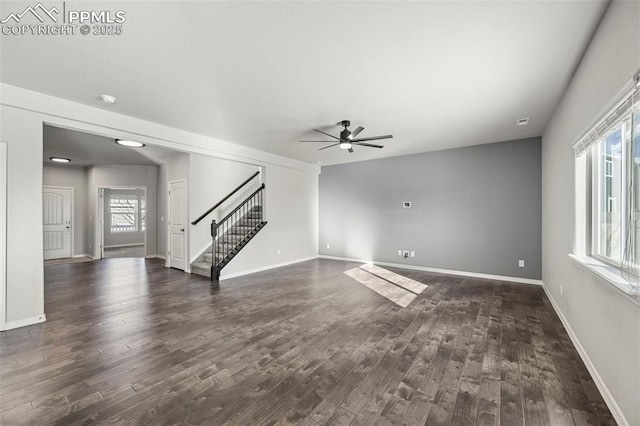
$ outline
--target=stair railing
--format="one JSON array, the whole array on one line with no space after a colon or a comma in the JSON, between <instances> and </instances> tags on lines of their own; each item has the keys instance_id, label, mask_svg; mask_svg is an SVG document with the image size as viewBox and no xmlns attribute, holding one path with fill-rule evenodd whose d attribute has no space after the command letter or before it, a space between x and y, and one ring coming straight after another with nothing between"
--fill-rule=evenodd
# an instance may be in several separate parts
<instances>
[{"instance_id":1,"label":"stair railing","mask_svg":"<svg viewBox=\"0 0 640 426\"><path fill-rule=\"evenodd\" d=\"M263 200L265 189L264 182L259 188L250 195L240 204L233 210L217 223L214 219L211 224L212 252L211 280L218 281L221 269L251 240L264 224L263 217Z\"/></svg>"}]
</instances>

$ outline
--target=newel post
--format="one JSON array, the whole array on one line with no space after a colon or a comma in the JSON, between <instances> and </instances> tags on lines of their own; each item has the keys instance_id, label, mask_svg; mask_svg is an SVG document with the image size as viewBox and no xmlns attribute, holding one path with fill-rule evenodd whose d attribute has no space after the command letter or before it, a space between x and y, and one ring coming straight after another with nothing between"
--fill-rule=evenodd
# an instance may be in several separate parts
<instances>
[{"instance_id":1,"label":"newel post","mask_svg":"<svg viewBox=\"0 0 640 426\"><path fill-rule=\"evenodd\" d=\"M217 248L216 241L218 225L215 220L212 220L211 225L212 249L212 255L211 276L211 280L217 283L219 280L219 272L217 264L216 266L217 256Z\"/></svg>"}]
</instances>

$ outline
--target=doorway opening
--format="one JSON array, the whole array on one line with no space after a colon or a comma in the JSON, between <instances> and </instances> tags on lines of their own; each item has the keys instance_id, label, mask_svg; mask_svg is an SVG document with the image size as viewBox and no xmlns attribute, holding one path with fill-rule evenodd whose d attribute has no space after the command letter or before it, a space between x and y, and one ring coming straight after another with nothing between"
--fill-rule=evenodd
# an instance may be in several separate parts
<instances>
[{"instance_id":1,"label":"doorway opening","mask_svg":"<svg viewBox=\"0 0 640 426\"><path fill-rule=\"evenodd\" d=\"M147 187L99 187L98 211L100 219L98 223L100 229L96 234L99 239L95 246L100 248L100 258L120 258L125 257L142 258L146 257L147 233Z\"/></svg>"}]
</instances>

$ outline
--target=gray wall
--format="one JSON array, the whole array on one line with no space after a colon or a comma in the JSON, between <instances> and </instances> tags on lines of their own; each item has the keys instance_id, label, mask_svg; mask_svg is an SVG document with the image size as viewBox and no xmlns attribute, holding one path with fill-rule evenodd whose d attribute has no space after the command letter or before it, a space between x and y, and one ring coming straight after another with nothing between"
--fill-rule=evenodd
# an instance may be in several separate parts
<instances>
[{"instance_id":1,"label":"gray wall","mask_svg":"<svg viewBox=\"0 0 640 426\"><path fill-rule=\"evenodd\" d=\"M574 205L575 159L572 146L574 142L640 67L640 2L612 1L568 88L543 134L542 141L543 267L543 282L580 344L579 348L597 373L596 377L606 388L605 396L610 395L615 402L614 411L625 417L628 424L640 426L640 308L592 273L566 256L573 251L574 231Z\"/></svg>"},{"instance_id":2,"label":"gray wall","mask_svg":"<svg viewBox=\"0 0 640 426\"><path fill-rule=\"evenodd\" d=\"M541 147L539 138L533 138L399 157L322 167L319 195L320 215L319 253L326 255L470 272L534 279L541 279ZM415 251L415 257L406 259L396 254L399 249ZM412 201L412 209L403 208L402 201ZM518 259L525 259L525 268L518 267Z\"/></svg>"},{"instance_id":3,"label":"gray wall","mask_svg":"<svg viewBox=\"0 0 640 426\"><path fill-rule=\"evenodd\" d=\"M73 231L74 239L73 251L72 255L86 255L90 253L86 244L86 231L88 227L87 177L87 172L86 168L82 167L67 165L62 166L49 164L44 164L43 169L43 184L46 186L55 186L72 187L74 191L73 221L74 227Z\"/></svg>"}]
</instances>

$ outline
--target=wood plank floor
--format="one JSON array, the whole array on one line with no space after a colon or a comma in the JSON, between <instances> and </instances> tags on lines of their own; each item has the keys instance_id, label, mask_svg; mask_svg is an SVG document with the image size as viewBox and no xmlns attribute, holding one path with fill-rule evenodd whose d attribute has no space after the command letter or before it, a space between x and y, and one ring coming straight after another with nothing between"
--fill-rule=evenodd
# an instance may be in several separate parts
<instances>
[{"instance_id":1,"label":"wood plank floor","mask_svg":"<svg viewBox=\"0 0 640 426\"><path fill-rule=\"evenodd\" d=\"M315 260L222 282L219 289L211 289L209 280L163 267L156 259L109 259L93 262L45 267L46 323L0 333L0 424L192 424L219 425L298 424L310 426L335 424L478 425L597 425L616 424L540 287L393 269L400 274L430 286L407 308L401 308L342 273L358 264L326 260Z\"/></svg>"}]
</instances>

